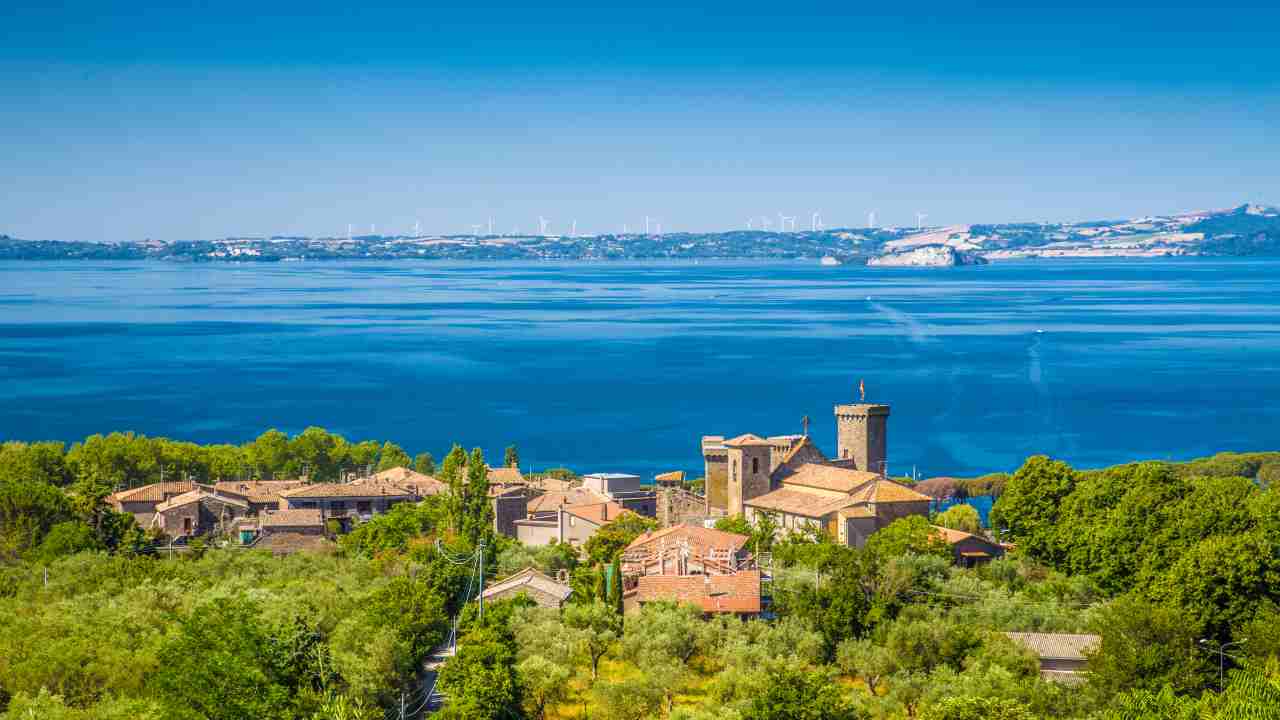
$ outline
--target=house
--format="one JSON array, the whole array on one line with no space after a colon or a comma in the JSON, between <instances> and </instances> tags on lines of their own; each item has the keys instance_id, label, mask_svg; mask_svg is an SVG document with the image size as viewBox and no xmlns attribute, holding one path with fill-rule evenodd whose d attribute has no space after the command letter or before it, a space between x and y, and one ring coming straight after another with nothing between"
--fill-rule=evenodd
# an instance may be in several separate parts
<instances>
[{"instance_id":1,"label":"house","mask_svg":"<svg viewBox=\"0 0 1280 720\"><path fill-rule=\"evenodd\" d=\"M936 534L948 543L953 550L955 564L964 567L971 567L1004 556L1005 548L998 543L989 540L981 536L953 529L933 525Z\"/></svg>"},{"instance_id":2,"label":"house","mask_svg":"<svg viewBox=\"0 0 1280 720\"><path fill-rule=\"evenodd\" d=\"M862 548L870 535L897 519L913 515L928 516L930 498L903 485L876 474L831 463L813 462L788 463L749 486L773 488L766 492L743 499L746 518L755 524L765 512L772 515L779 526L779 534L813 529L825 531L842 544ZM748 451L742 469L731 468L731 473L743 473L747 462L757 459ZM759 447L744 444L740 446L754 451Z\"/></svg>"},{"instance_id":3,"label":"house","mask_svg":"<svg viewBox=\"0 0 1280 720\"><path fill-rule=\"evenodd\" d=\"M686 475L685 471L672 471L670 472L662 473L655 475L655 485L659 487L664 487L683 488Z\"/></svg>"},{"instance_id":4,"label":"house","mask_svg":"<svg viewBox=\"0 0 1280 720\"><path fill-rule=\"evenodd\" d=\"M530 517L539 513L552 512L558 508L563 507L608 502L608 498L580 486L563 490L545 492L532 498L528 502L527 510Z\"/></svg>"},{"instance_id":5,"label":"house","mask_svg":"<svg viewBox=\"0 0 1280 720\"><path fill-rule=\"evenodd\" d=\"M239 519L249 515L249 503L238 497L218 493L199 487L191 491L178 495L156 505L150 526L155 528L171 538L193 537L230 531Z\"/></svg>"},{"instance_id":6,"label":"house","mask_svg":"<svg viewBox=\"0 0 1280 720\"><path fill-rule=\"evenodd\" d=\"M572 588L565 582L561 582L546 575L533 568L526 569L494 584L484 590L481 597L486 601L510 599L522 595L526 596L542 607L560 609L572 593Z\"/></svg>"},{"instance_id":7,"label":"house","mask_svg":"<svg viewBox=\"0 0 1280 720\"><path fill-rule=\"evenodd\" d=\"M530 491L525 485L490 485L488 493L493 513L494 529L496 533L509 537L517 537L517 532L515 523L528 517L528 507Z\"/></svg>"},{"instance_id":8,"label":"house","mask_svg":"<svg viewBox=\"0 0 1280 720\"><path fill-rule=\"evenodd\" d=\"M258 525L260 534L264 536L281 533L293 533L305 535L325 535L325 522L320 509L305 509L281 510L270 513L266 513L258 517Z\"/></svg>"},{"instance_id":9,"label":"house","mask_svg":"<svg viewBox=\"0 0 1280 720\"><path fill-rule=\"evenodd\" d=\"M367 482L363 483L316 483L281 492L279 510L318 509L325 520L336 519L346 530L353 521L366 521L376 514L383 514L399 503L416 501L417 496L414 492L386 483Z\"/></svg>"},{"instance_id":10,"label":"house","mask_svg":"<svg viewBox=\"0 0 1280 720\"><path fill-rule=\"evenodd\" d=\"M553 542L566 543L576 547L582 546L595 532L625 511L620 505L606 501L579 505L560 505L549 511L531 512L529 517L514 522L515 537L524 544L532 546L548 545Z\"/></svg>"},{"instance_id":11,"label":"house","mask_svg":"<svg viewBox=\"0 0 1280 720\"><path fill-rule=\"evenodd\" d=\"M657 510L656 490L642 486L640 476L620 473L591 473L583 476L583 488L616 503L637 514L646 517L655 517Z\"/></svg>"},{"instance_id":12,"label":"house","mask_svg":"<svg viewBox=\"0 0 1280 720\"><path fill-rule=\"evenodd\" d=\"M449 489L447 484L432 477L404 467L396 467L379 472L367 477L353 479L349 484L367 487L380 487L385 486L398 488L409 492L417 499L447 493Z\"/></svg>"},{"instance_id":13,"label":"house","mask_svg":"<svg viewBox=\"0 0 1280 720\"><path fill-rule=\"evenodd\" d=\"M157 505L179 495L195 490L198 486L193 481L154 483L113 493L107 496L106 501L116 512L132 514L139 526L145 529L151 527Z\"/></svg>"},{"instance_id":14,"label":"house","mask_svg":"<svg viewBox=\"0 0 1280 720\"><path fill-rule=\"evenodd\" d=\"M1100 636L1087 634L1073 634L1006 632L1004 634L1018 644L1032 651L1039 658L1040 672L1045 679L1068 684L1077 684L1083 682L1087 663L1087 655L1097 649L1101 640Z\"/></svg>"},{"instance_id":15,"label":"house","mask_svg":"<svg viewBox=\"0 0 1280 720\"><path fill-rule=\"evenodd\" d=\"M280 493L284 491L304 486L307 482L300 480L274 480L270 481L221 481L214 483L213 488L217 493L238 497L248 502L250 515L257 515L261 513L274 510L279 507Z\"/></svg>"},{"instance_id":16,"label":"house","mask_svg":"<svg viewBox=\"0 0 1280 720\"><path fill-rule=\"evenodd\" d=\"M745 570L733 574L713 575L643 575L633 580L634 584L623 593L624 612L633 612L652 602L672 602L692 604L701 608L705 614L730 614L745 617L759 616L762 609L761 586L761 572L757 570Z\"/></svg>"},{"instance_id":17,"label":"house","mask_svg":"<svg viewBox=\"0 0 1280 720\"><path fill-rule=\"evenodd\" d=\"M751 567L752 555L748 546L749 540L747 536L699 526L679 525L647 532L639 536L624 549L621 560L623 576L670 575L732 574Z\"/></svg>"}]
</instances>

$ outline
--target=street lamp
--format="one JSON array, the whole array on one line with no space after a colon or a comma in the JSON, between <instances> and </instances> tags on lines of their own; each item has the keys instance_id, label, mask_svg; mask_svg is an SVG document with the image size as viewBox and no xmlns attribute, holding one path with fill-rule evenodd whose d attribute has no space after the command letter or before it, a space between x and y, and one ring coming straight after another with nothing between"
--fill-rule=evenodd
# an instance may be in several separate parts
<instances>
[{"instance_id":1,"label":"street lamp","mask_svg":"<svg viewBox=\"0 0 1280 720\"><path fill-rule=\"evenodd\" d=\"M1223 679L1226 653L1225 652L1228 648L1246 643L1249 638L1244 638L1228 643L1218 643L1216 650L1210 643L1217 642L1209 639L1200 639L1198 643L1212 653L1216 653L1219 658L1219 692L1223 691Z\"/></svg>"}]
</instances>

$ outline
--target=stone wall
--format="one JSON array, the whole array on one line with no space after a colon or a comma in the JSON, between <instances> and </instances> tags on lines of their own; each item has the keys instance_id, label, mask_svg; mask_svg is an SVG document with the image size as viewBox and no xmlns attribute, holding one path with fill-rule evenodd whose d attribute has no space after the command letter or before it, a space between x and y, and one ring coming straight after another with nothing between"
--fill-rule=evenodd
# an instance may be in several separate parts
<instances>
[{"instance_id":1,"label":"stone wall","mask_svg":"<svg viewBox=\"0 0 1280 720\"><path fill-rule=\"evenodd\" d=\"M887 420L890 412L888 405L859 403L835 406L834 410L837 421L838 460L853 460L855 469L884 474L883 462L887 459Z\"/></svg>"}]
</instances>

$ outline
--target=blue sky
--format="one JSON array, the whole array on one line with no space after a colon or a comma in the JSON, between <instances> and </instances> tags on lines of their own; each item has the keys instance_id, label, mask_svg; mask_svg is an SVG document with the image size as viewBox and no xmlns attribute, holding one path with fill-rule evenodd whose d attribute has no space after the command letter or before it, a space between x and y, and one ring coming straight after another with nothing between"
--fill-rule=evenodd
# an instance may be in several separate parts
<instances>
[{"instance_id":1,"label":"blue sky","mask_svg":"<svg viewBox=\"0 0 1280 720\"><path fill-rule=\"evenodd\" d=\"M1280 201L1280 53L1274 46L1280 12L1275 4L1193 6L1077 3L1070 5L797 3L779 4L454 4L207 3L203 4L6 3L0 10L0 157L5 159L0 232L31 239L194 239L246 234L342 234L350 222L358 231L405 232L419 221L426 232L462 232L493 217L499 230L533 230L544 215L553 230L614 231L657 217L666 231L742 228L749 216L822 213L827 225L861 224L873 208L881 224L909 224L923 211L931 223L1084 219Z\"/></svg>"}]
</instances>

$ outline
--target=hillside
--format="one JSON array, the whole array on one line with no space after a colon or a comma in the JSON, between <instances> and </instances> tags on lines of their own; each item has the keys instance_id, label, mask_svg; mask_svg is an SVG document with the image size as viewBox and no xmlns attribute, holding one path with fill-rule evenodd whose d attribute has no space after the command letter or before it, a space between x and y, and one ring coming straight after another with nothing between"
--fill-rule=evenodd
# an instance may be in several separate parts
<instances>
[{"instance_id":1,"label":"hillside","mask_svg":"<svg viewBox=\"0 0 1280 720\"><path fill-rule=\"evenodd\" d=\"M308 237L233 237L208 241L174 241L152 240L105 243L23 240L0 234L0 259L21 260L62 259L146 259L249 262L336 259L603 260L634 259L816 259L830 256L843 263L861 264L877 256L928 246L946 246L982 259L1197 256L1280 255L1280 209L1246 203L1231 209L1129 219L1063 223L1017 223L952 225L943 227L804 230L787 232L755 230L700 233L618 234L587 236L497 236L493 235Z\"/></svg>"}]
</instances>

